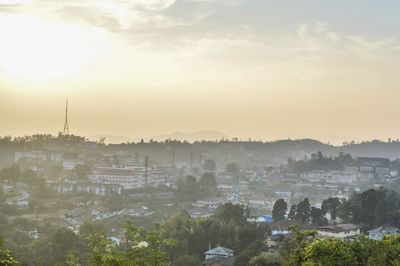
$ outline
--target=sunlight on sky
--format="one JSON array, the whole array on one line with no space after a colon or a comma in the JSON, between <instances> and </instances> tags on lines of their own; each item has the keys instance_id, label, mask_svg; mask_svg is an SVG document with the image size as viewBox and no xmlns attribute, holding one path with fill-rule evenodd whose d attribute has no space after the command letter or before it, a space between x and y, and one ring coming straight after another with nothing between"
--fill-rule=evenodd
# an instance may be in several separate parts
<instances>
[{"instance_id":1,"label":"sunlight on sky","mask_svg":"<svg viewBox=\"0 0 400 266\"><path fill-rule=\"evenodd\" d=\"M328 139L361 138L367 138L377 133L368 128L365 117L380 118L372 108L378 99L386 106L378 110L387 117L385 124L380 120L379 137L385 138L397 132L400 127L386 121L395 121L399 113L397 107L400 61L400 36L396 30L400 21L389 7L398 5L389 1L373 9L363 6L363 15L356 6L341 0L334 5L326 6L316 1L306 2L243 0L120 0L45 1L0 0L0 98L2 111L15 114L13 119L0 115L0 121L5 129L1 133L23 134L40 130L38 120L44 118L31 115L33 110L48 112L69 97L74 111L81 114L74 120L76 133L94 134L155 135L176 131L191 131L214 128L232 136L265 138L314 136ZM46 118L49 130L56 132L59 117L53 113ZM381 31L377 32L369 18L379 21ZM26 116L32 119L25 132L22 125ZM23 109L17 107L22 99L27 102ZM361 95L363 100L354 102Z\"/></svg>"},{"instance_id":2,"label":"sunlight on sky","mask_svg":"<svg viewBox=\"0 0 400 266\"><path fill-rule=\"evenodd\" d=\"M96 42L101 42L100 33L93 30L89 31L79 27L76 25L55 23L30 14L20 14L16 15L4 15L0 16L0 31L2 34L2 40L0 54L1 59L0 64L0 68L12 78L36 81L42 81L46 82L50 80L57 79L73 78L75 74L78 75L83 68L88 67L89 62L95 55L98 51L96 46Z\"/></svg>"}]
</instances>

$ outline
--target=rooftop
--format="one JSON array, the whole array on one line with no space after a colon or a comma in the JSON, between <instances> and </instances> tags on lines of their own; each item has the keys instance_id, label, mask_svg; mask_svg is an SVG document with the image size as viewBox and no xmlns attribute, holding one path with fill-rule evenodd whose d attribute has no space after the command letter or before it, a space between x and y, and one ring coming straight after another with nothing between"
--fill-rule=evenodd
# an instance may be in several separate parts
<instances>
[{"instance_id":1,"label":"rooftop","mask_svg":"<svg viewBox=\"0 0 400 266\"><path fill-rule=\"evenodd\" d=\"M232 256L234 251L230 249L224 247L218 246L218 247L211 249L205 252L206 255L228 256Z\"/></svg>"},{"instance_id":2,"label":"rooftop","mask_svg":"<svg viewBox=\"0 0 400 266\"><path fill-rule=\"evenodd\" d=\"M318 230L323 231L328 231L337 233L354 230L360 229L361 227L357 225L353 224L336 224L338 225L334 225L318 227Z\"/></svg>"}]
</instances>

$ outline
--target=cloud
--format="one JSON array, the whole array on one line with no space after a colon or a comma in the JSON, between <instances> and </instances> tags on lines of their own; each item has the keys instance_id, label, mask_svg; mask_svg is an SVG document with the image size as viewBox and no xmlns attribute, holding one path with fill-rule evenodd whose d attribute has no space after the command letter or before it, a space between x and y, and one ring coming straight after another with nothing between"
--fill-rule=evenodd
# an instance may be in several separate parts
<instances>
[{"instance_id":1,"label":"cloud","mask_svg":"<svg viewBox=\"0 0 400 266\"><path fill-rule=\"evenodd\" d=\"M0 6L3 5L17 5L31 3L35 1L36 0L0 0Z\"/></svg>"},{"instance_id":2,"label":"cloud","mask_svg":"<svg viewBox=\"0 0 400 266\"><path fill-rule=\"evenodd\" d=\"M73 0L69 1L59 0L38 0L34 1L20 0L7 0L0 3L0 9L4 12L38 12L42 15L55 18L57 17L72 20L79 20L93 25L107 28L113 30L127 30L132 28L148 26L157 27L166 27L174 24L173 19L164 16L160 13L174 4L177 0Z\"/></svg>"}]
</instances>

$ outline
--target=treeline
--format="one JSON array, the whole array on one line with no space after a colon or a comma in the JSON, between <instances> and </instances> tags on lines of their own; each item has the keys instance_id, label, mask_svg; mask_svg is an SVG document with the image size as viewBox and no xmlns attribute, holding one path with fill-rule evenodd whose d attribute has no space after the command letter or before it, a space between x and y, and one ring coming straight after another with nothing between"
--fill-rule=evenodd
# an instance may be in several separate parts
<instances>
[{"instance_id":1,"label":"treeline","mask_svg":"<svg viewBox=\"0 0 400 266\"><path fill-rule=\"evenodd\" d=\"M182 201L194 201L200 198L209 197L215 197L217 194L217 183L216 178L214 174L210 172L205 172L201 176L198 182L195 176L188 176L184 179L178 179L177 186L176 197Z\"/></svg>"},{"instance_id":2,"label":"treeline","mask_svg":"<svg viewBox=\"0 0 400 266\"><path fill-rule=\"evenodd\" d=\"M335 155L341 152L355 156L374 156L391 158L393 160L400 157L400 142L391 140L383 141L376 140L357 143L353 142L344 144L341 146L335 146L315 140L308 139L265 141L256 141L252 140L242 141L235 138L231 140L199 141L192 143L175 140L156 141L155 140L116 144L105 144L107 140L103 138L96 141L89 141L86 137L71 135L59 135L55 136L48 134L38 134L33 136L15 137L8 136L4 137L0 137L0 164L3 160L3 164L12 162L15 151L47 149L59 150L63 151L93 149L93 143L97 144L97 150L110 152L117 151L124 151L137 152L142 158L146 153L152 160L165 161L172 161L172 152L174 152L175 161L189 163L191 154L193 154L195 162L199 160L201 154L207 154L207 157L215 160L220 165L225 165L230 162L240 162L242 167L247 165L254 166L254 165L261 166L267 164L280 163L286 161L288 157L294 160L303 159L303 155L308 155L320 151L328 157Z\"/></svg>"},{"instance_id":3,"label":"treeline","mask_svg":"<svg viewBox=\"0 0 400 266\"><path fill-rule=\"evenodd\" d=\"M264 242L270 230L267 223L257 224L247 222L248 211L243 207L228 203L219 207L213 216L205 219L193 219L186 213L179 213L159 224L151 231L147 231L142 228L135 227L132 223L126 223L123 232L123 240L118 247L107 236L105 230L100 224L88 223L81 226L79 236L66 229L56 229L52 226L41 227L40 231L47 231L48 237L33 241L21 232L31 227L30 222L20 218L5 228L6 220L0 228L2 233L7 235L6 247L10 248L20 263L26 265L65 265L72 266L85 265L106 266L110 265L119 266L148 266L152 265L199 266L201 261L204 257L204 252L208 250L210 246L214 247L220 245L235 250L236 260L235 266L247 265L252 258L268 250ZM15 227L19 233L8 235L5 231L11 231L11 227ZM13 264L4 264L0 265L15 265Z\"/></svg>"},{"instance_id":4,"label":"treeline","mask_svg":"<svg viewBox=\"0 0 400 266\"><path fill-rule=\"evenodd\" d=\"M8 165L13 163L14 161L15 152L20 151L47 150L68 151L72 149L86 149L85 145L89 143L89 140L84 137L73 135L64 135L60 134L56 136L49 134L35 134L35 135L19 137L14 137L8 136L0 137L0 166Z\"/></svg>"},{"instance_id":5,"label":"treeline","mask_svg":"<svg viewBox=\"0 0 400 266\"><path fill-rule=\"evenodd\" d=\"M13 251L16 258L25 265L50 265L69 266L88 265L103 266L107 265L122 266L128 265L133 266L167 265L178 266L198 266L206 251L211 247L220 245L234 250L236 258L234 266L252 265L397 265L400 253L400 238L388 238L382 242L368 240L363 236L352 242L316 239L315 231L298 232L296 228L291 228L292 236L283 240L274 251L269 249L265 242L270 234L270 229L267 223L248 223L249 209L229 203L219 206L212 217L201 219L193 219L186 213L179 213L158 224L150 232L126 222L122 236L123 241L118 246L108 238L105 230L100 224L88 223L81 226L79 236L66 229L58 229L50 225L39 227L40 231L47 231L47 237L31 241L25 233L32 226L29 221L18 218L9 223L3 215L0 222L0 232L7 237L6 247ZM311 207L308 198L291 207L288 219L285 215L288 205L281 199L276 201L273 211L273 220L291 219L301 223L326 224L325 214L329 213L333 220L363 225L365 229L385 225L399 226L400 199L398 193L382 189L373 189L360 193L356 193L347 200L342 201L337 198L329 198L323 201L321 208ZM3 248L0 253L10 257L10 253ZM14 227L14 234L6 234L12 230Z\"/></svg>"},{"instance_id":6,"label":"treeline","mask_svg":"<svg viewBox=\"0 0 400 266\"><path fill-rule=\"evenodd\" d=\"M292 205L286 218L285 214L288 209L287 204L282 198L276 201L273 208L273 217L274 221L279 221L285 219L297 221L304 223L310 223L314 225L324 225L328 223L326 216L328 214L333 222L337 222L339 217L341 222L358 224L366 228L378 227L383 225L400 226L400 195L394 191L382 188L378 189L370 189L360 193L353 193L348 200L333 197L323 200L321 208L311 207L308 198L304 198L301 202Z\"/></svg>"},{"instance_id":7,"label":"treeline","mask_svg":"<svg viewBox=\"0 0 400 266\"><path fill-rule=\"evenodd\" d=\"M288 159L288 167L291 172L299 173L308 172L314 170L340 170L344 169L344 165L355 161L350 154L339 153L339 155L335 157L326 157L320 152L311 154L310 158L306 157L305 159L297 160Z\"/></svg>"},{"instance_id":8,"label":"treeline","mask_svg":"<svg viewBox=\"0 0 400 266\"><path fill-rule=\"evenodd\" d=\"M382 241L371 240L364 236L360 236L356 240L352 241L337 239L326 239L316 238L316 231L308 231L300 232L293 228L294 237L286 240L286 243L281 247L279 255L281 261L276 266L283 265L293 266L306 265L324 265L339 266L343 265L350 266L400 265L400 236L388 236Z\"/></svg>"}]
</instances>

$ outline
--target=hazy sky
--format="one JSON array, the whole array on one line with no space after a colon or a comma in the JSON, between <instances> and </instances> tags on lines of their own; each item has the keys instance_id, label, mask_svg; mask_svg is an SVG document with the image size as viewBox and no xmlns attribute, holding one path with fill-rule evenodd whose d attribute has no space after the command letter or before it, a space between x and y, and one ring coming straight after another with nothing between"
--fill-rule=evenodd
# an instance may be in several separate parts
<instances>
[{"instance_id":1,"label":"hazy sky","mask_svg":"<svg viewBox=\"0 0 400 266\"><path fill-rule=\"evenodd\" d=\"M86 135L108 134L135 137L147 137L178 131L218 130L232 137L264 139L312 137L331 142L354 139L389 138L400 138L400 15L400 1L392 0L192 0L0 0L0 135L8 134L21 135L41 132L58 133L63 127L65 97L70 100L70 128L72 133Z\"/></svg>"}]
</instances>

